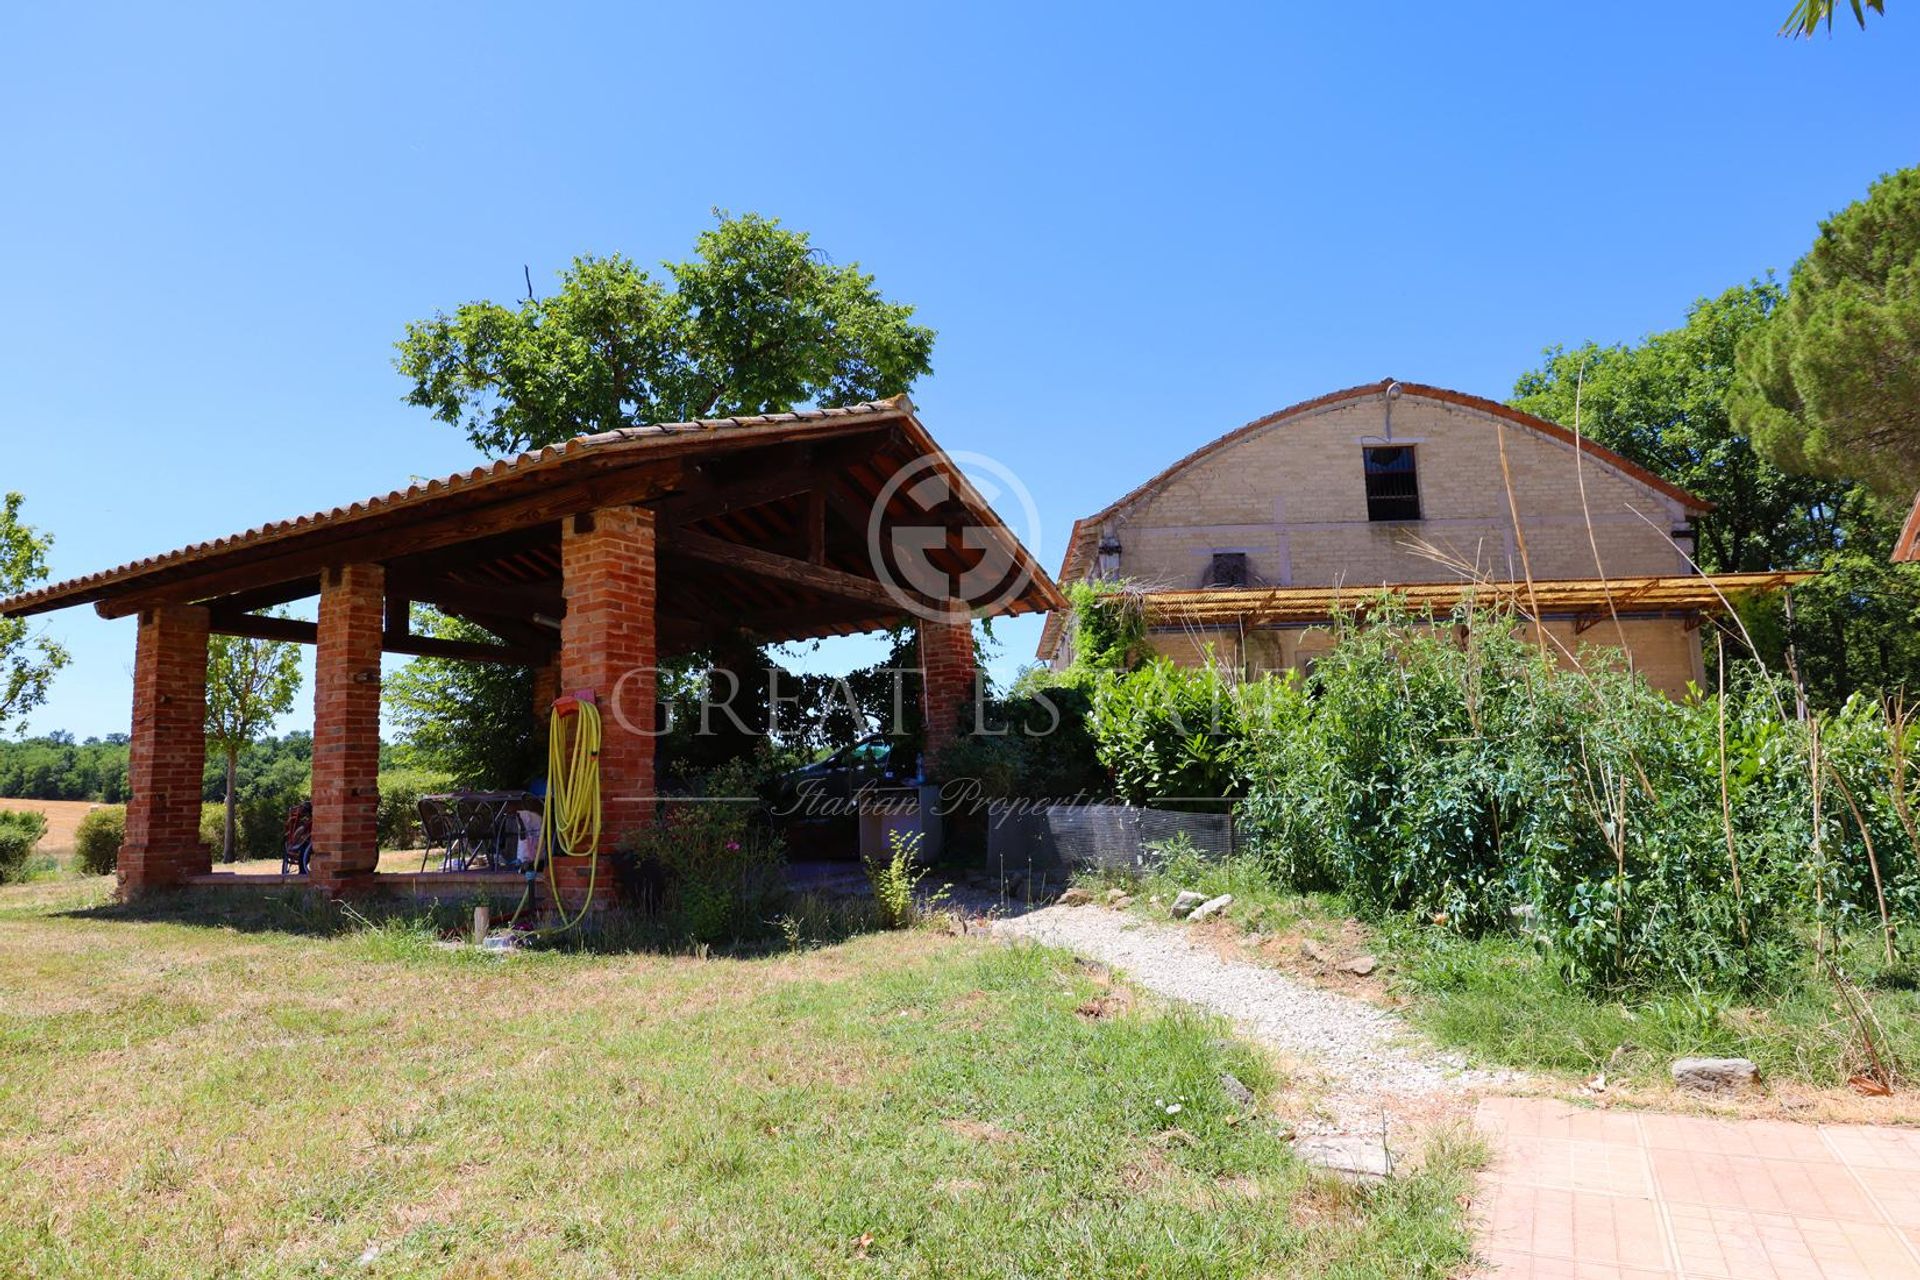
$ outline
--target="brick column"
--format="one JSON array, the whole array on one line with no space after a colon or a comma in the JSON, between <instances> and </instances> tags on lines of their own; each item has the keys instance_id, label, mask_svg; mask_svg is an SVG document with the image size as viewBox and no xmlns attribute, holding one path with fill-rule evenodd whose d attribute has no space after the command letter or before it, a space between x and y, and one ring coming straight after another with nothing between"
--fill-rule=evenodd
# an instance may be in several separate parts
<instances>
[{"instance_id":1,"label":"brick column","mask_svg":"<svg viewBox=\"0 0 1920 1280\"><path fill-rule=\"evenodd\" d=\"M357 564L328 569L322 578L315 663L315 719L313 753L313 853L311 871L313 885L332 894L361 885L377 866L377 790L384 586L384 568L376 564Z\"/></svg>"},{"instance_id":2,"label":"brick column","mask_svg":"<svg viewBox=\"0 0 1920 1280\"><path fill-rule=\"evenodd\" d=\"M925 752L928 772L938 780L938 759L943 749L960 736L975 696L976 670L971 622L939 622L923 619L917 624L923 682L922 696L925 730Z\"/></svg>"},{"instance_id":3,"label":"brick column","mask_svg":"<svg viewBox=\"0 0 1920 1280\"><path fill-rule=\"evenodd\" d=\"M542 769L545 765L552 705L559 695L559 670L557 658L533 667L533 687L530 706L537 760Z\"/></svg>"},{"instance_id":4,"label":"brick column","mask_svg":"<svg viewBox=\"0 0 1920 1280\"><path fill-rule=\"evenodd\" d=\"M129 763L129 790L125 840L117 859L120 894L129 898L179 882L185 875L210 871L210 851L198 842L205 752L205 711L209 620L205 608L169 605L143 611L139 616Z\"/></svg>"},{"instance_id":5,"label":"brick column","mask_svg":"<svg viewBox=\"0 0 1920 1280\"><path fill-rule=\"evenodd\" d=\"M559 691L593 690L604 723L600 759L602 810L602 854L614 849L621 836L653 820L656 677L656 532L652 510L616 506L568 518L562 542L563 591L566 603L558 665ZM562 857L556 865L563 893L574 906L573 892L585 892L586 859ZM595 901L602 905L612 900L612 878L602 866Z\"/></svg>"}]
</instances>

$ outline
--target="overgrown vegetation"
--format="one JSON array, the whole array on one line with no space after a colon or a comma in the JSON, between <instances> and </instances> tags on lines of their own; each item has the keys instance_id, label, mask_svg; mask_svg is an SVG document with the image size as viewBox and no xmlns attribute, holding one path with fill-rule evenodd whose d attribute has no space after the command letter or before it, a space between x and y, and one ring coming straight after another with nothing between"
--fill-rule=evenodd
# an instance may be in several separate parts
<instances>
[{"instance_id":1,"label":"overgrown vegetation","mask_svg":"<svg viewBox=\"0 0 1920 1280\"><path fill-rule=\"evenodd\" d=\"M751 793L747 766L737 764L717 771L708 781L707 794L666 802L655 822L625 836L619 848L632 867L634 896L676 936L705 944L767 937L776 931L787 894L784 850L777 836L765 826L759 806L734 799Z\"/></svg>"},{"instance_id":2,"label":"overgrown vegetation","mask_svg":"<svg viewBox=\"0 0 1920 1280\"><path fill-rule=\"evenodd\" d=\"M1377 958L1373 981L1405 1000L1403 1014L1437 1042L1464 1050L1478 1063L1607 1078L1611 1085L1663 1086L1672 1060L1682 1056L1742 1056L1757 1062L1765 1079L1833 1087L1874 1069L1855 1020L1861 1010L1871 1019L1882 1060L1920 1064L1920 998L1906 960L1887 966L1874 930L1853 933L1841 944L1837 966L1855 980L1845 1000L1807 954L1762 992L1737 993L1715 985L1670 985L1639 991L1587 992L1569 984L1547 950L1519 930L1495 930L1475 936L1433 925L1427 916L1372 911L1342 894L1296 890L1276 876L1271 863L1257 854L1215 859L1175 843L1133 889L1143 910L1188 888L1209 896L1235 895L1220 921L1240 933L1251 957L1315 978L1342 977L1338 966L1363 954ZM1094 879L1096 890L1118 881Z\"/></svg>"},{"instance_id":3,"label":"overgrown vegetation","mask_svg":"<svg viewBox=\"0 0 1920 1280\"><path fill-rule=\"evenodd\" d=\"M1768 990L1812 969L1837 939L1872 934L1887 970L1903 964L1920 904L1920 829L1913 816L1914 733L1904 708L1858 696L1832 712L1795 720L1793 691L1751 665L1727 663L1728 688L1676 703L1652 690L1603 651L1558 655L1525 636L1514 615L1464 608L1448 618L1414 614L1384 595L1359 616L1339 619L1336 641L1305 681L1270 679L1240 685L1218 670L1181 671L1158 664L1099 676L1095 704L1112 708L1102 757L1146 799L1180 794L1195 781L1243 784L1242 835L1276 887L1338 892L1375 918L1412 916L1457 937L1510 937L1534 949L1576 990Z\"/></svg>"}]
</instances>

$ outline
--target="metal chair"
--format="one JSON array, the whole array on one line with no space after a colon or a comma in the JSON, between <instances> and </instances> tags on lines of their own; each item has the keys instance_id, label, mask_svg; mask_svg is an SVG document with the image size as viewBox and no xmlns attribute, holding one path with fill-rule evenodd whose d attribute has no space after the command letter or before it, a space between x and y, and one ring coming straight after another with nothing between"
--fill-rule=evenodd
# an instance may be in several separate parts
<instances>
[{"instance_id":1,"label":"metal chair","mask_svg":"<svg viewBox=\"0 0 1920 1280\"><path fill-rule=\"evenodd\" d=\"M283 832L283 856L280 874L285 875L292 873L303 875L309 874L312 849L312 830L313 808L311 801L303 801L291 806Z\"/></svg>"},{"instance_id":2,"label":"metal chair","mask_svg":"<svg viewBox=\"0 0 1920 1280\"><path fill-rule=\"evenodd\" d=\"M421 871L425 872L429 860L436 850L440 853L442 869L447 869L447 862L452 853L452 847L457 839L457 831L445 797L437 796L421 796L416 805L423 841Z\"/></svg>"}]
</instances>

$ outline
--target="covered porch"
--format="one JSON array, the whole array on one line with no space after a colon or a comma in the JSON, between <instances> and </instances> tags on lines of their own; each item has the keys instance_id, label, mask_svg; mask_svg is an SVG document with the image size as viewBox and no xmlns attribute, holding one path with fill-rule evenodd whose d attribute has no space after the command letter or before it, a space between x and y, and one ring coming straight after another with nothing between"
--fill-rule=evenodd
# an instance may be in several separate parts
<instances>
[{"instance_id":1,"label":"covered porch","mask_svg":"<svg viewBox=\"0 0 1920 1280\"><path fill-rule=\"evenodd\" d=\"M91 603L102 616L137 618L127 835L117 865L123 897L188 885L305 883L325 893L456 891L522 883L515 872L382 873L376 842L383 653L527 666L535 673L532 715L540 726L559 694L590 691L603 715L601 853L655 814L656 667L742 632L764 643L852 634L911 623L919 628L928 757L954 736L974 688L972 618L1061 608L1058 589L922 426L905 396L839 409L639 427L582 438L376 498L161 554L0 602L0 613L20 616ZM308 877L217 874L200 839L208 638L219 633L314 645L313 852ZM472 622L497 639L490 644L414 635L409 619L415 602ZM562 900L585 892L584 858L556 862ZM267 615L271 607L317 597L315 621Z\"/></svg>"}]
</instances>

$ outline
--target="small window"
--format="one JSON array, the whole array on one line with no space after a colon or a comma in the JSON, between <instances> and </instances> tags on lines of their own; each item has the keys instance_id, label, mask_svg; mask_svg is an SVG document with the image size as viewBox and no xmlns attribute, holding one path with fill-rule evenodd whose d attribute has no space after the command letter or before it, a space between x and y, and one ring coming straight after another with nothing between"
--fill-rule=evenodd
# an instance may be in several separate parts
<instances>
[{"instance_id":1,"label":"small window","mask_svg":"<svg viewBox=\"0 0 1920 1280\"><path fill-rule=\"evenodd\" d=\"M1363 460L1369 521L1411 521L1421 519L1414 448L1410 446L1363 447Z\"/></svg>"},{"instance_id":2,"label":"small window","mask_svg":"<svg viewBox=\"0 0 1920 1280\"><path fill-rule=\"evenodd\" d=\"M1205 588L1244 588L1249 584L1247 558L1244 552L1224 553L1213 553L1205 579L1201 585Z\"/></svg>"}]
</instances>

